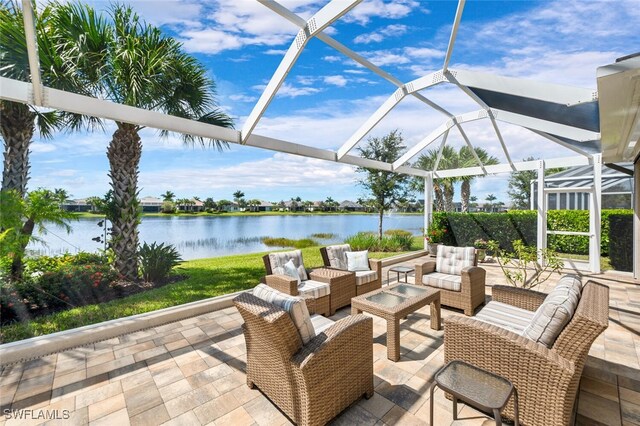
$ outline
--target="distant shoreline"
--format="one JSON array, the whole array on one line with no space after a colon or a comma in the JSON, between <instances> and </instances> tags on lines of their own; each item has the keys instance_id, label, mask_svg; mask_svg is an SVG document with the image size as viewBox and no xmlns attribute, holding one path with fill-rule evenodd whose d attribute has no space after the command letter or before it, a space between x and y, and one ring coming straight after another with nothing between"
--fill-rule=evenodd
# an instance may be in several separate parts
<instances>
[{"instance_id":1,"label":"distant shoreline","mask_svg":"<svg viewBox=\"0 0 640 426\"><path fill-rule=\"evenodd\" d=\"M317 216L328 215L332 216L339 215L365 215L369 216L373 215L377 215L377 212L370 213L364 212L346 212L342 211L338 212L286 212L273 211L269 212L231 212L209 213L204 212L192 213L142 213L141 217L219 217L242 216ZM104 217L103 214L84 212L74 212L75 218L94 218L99 219ZM390 214L399 215L423 215L423 212L393 212Z\"/></svg>"}]
</instances>

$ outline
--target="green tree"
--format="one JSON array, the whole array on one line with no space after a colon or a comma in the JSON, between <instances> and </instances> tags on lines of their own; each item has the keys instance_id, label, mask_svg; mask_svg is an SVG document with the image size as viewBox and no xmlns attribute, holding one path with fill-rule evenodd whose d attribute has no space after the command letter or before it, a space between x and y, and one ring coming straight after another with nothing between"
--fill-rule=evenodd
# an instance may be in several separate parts
<instances>
[{"instance_id":1,"label":"green tree","mask_svg":"<svg viewBox=\"0 0 640 426\"><path fill-rule=\"evenodd\" d=\"M215 105L215 85L208 72L195 58L183 52L181 44L173 38L162 34L161 30L141 20L131 7L117 4L110 6L110 19L103 19L89 6L77 3L57 4L57 34L64 42L69 61L77 66L79 74L98 74L98 84L93 89L93 95L114 102L226 127L232 127L233 121ZM138 225L139 221L138 184L139 166L142 150L140 133L144 126L123 122L116 122L116 129L112 136L107 152L110 168L109 174L117 213L112 224L112 246L115 258L114 267L128 279L136 279L138 275ZM205 139L183 134L184 143L196 143L222 149L228 146L226 142ZM166 136L169 132L161 131L160 136Z\"/></svg>"},{"instance_id":2,"label":"green tree","mask_svg":"<svg viewBox=\"0 0 640 426\"><path fill-rule=\"evenodd\" d=\"M244 197L245 197L245 193L239 190L237 190L237 191L233 193L233 197L234 201L238 206L238 207L242 208L246 206L246 203Z\"/></svg>"},{"instance_id":3,"label":"green tree","mask_svg":"<svg viewBox=\"0 0 640 426\"><path fill-rule=\"evenodd\" d=\"M230 200L222 199L217 202L217 206L220 211L224 211L225 209L233 204Z\"/></svg>"},{"instance_id":4,"label":"green tree","mask_svg":"<svg viewBox=\"0 0 640 426\"><path fill-rule=\"evenodd\" d=\"M508 192L511 202L511 207L514 209L526 210L530 209L531 191L531 182L537 180L537 170L526 170L522 171L512 172L508 181ZM565 168L545 169L545 176L561 172ZM534 161L537 159L533 157L528 157L522 161Z\"/></svg>"},{"instance_id":5,"label":"green tree","mask_svg":"<svg viewBox=\"0 0 640 426\"><path fill-rule=\"evenodd\" d=\"M76 219L74 214L61 208L64 199L53 191L42 188L29 192L22 202L15 206L20 209L20 213L23 217L23 222L19 232L12 234L17 238L11 245L15 248L11 268L11 280L22 280L24 268L23 259L26 248L30 241L34 239L33 232L37 229L40 234L46 234L47 230L46 225L53 224L63 228L67 233L70 232L69 221Z\"/></svg>"},{"instance_id":6,"label":"green tree","mask_svg":"<svg viewBox=\"0 0 640 426\"><path fill-rule=\"evenodd\" d=\"M378 238L382 241L383 231L383 223L384 211L389 209L393 204L407 196L409 179L407 175L362 167L358 167L357 171L365 176L359 182L361 186L367 190L373 197L375 209L378 213ZM365 158L384 162L391 163L397 160L406 148L403 143L403 139L401 134L397 129L381 138L373 137L368 139L366 146L357 148L361 155Z\"/></svg>"},{"instance_id":7,"label":"green tree","mask_svg":"<svg viewBox=\"0 0 640 426\"><path fill-rule=\"evenodd\" d=\"M207 197L203 203L203 207L206 209L214 210L217 206L216 202L211 197Z\"/></svg>"},{"instance_id":8,"label":"green tree","mask_svg":"<svg viewBox=\"0 0 640 426\"><path fill-rule=\"evenodd\" d=\"M168 190L164 193L160 195L165 202L173 202L176 196L174 192Z\"/></svg>"},{"instance_id":9,"label":"green tree","mask_svg":"<svg viewBox=\"0 0 640 426\"><path fill-rule=\"evenodd\" d=\"M498 198L493 194L488 194L485 199L488 203L487 204L490 211L493 212L494 208L494 204L492 203Z\"/></svg>"},{"instance_id":10,"label":"green tree","mask_svg":"<svg viewBox=\"0 0 640 426\"><path fill-rule=\"evenodd\" d=\"M461 208L462 212L468 212L469 210L471 193L471 184L478 176L465 176L460 178L461 184ZM469 147L465 145L458 151L459 163L459 167L462 168L477 166L477 162ZM495 157L489 155L487 151L481 148L475 147L474 150L478 157L485 166L499 164L499 160Z\"/></svg>"},{"instance_id":11,"label":"green tree","mask_svg":"<svg viewBox=\"0 0 640 426\"><path fill-rule=\"evenodd\" d=\"M4 145L4 157L1 190L16 190L21 198L26 195L30 168L29 147L36 129L44 140L51 137L54 131L65 126L71 130L79 128L82 124L94 121L78 115L56 111L44 111L33 106L5 100L0 102L0 132ZM42 82L46 86L83 94L87 94L87 88L91 87L89 74L82 75L75 73L74 63L66 60L65 52L57 46L52 19L56 4L46 4L37 9L34 2L34 16ZM30 81L31 72L29 65L23 17L23 13L18 1L11 0L0 2L0 76L22 81Z\"/></svg>"},{"instance_id":12,"label":"green tree","mask_svg":"<svg viewBox=\"0 0 640 426\"><path fill-rule=\"evenodd\" d=\"M248 201L247 204L252 212L256 212L260 209L257 208L262 204L261 200L256 199L252 199Z\"/></svg>"}]
</instances>

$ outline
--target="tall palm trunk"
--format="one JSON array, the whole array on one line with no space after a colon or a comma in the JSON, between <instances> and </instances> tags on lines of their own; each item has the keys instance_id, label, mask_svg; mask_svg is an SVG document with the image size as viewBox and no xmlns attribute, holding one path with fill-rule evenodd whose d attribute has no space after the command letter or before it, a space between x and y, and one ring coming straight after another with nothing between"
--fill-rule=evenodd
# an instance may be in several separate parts
<instances>
[{"instance_id":1,"label":"tall palm trunk","mask_svg":"<svg viewBox=\"0 0 640 426\"><path fill-rule=\"evenodd\" d=\"M2 190L16 190L21 197L26 196L26 191L29 174L29 147L35 128L35 114L31 111L27 105L5 101L0 102L0 115L3 117L0 120L0 129L4 142L4 151L2 185Z\"/></svg>"},{"instance_id":2,"label":"tall palm trunk","mask_svg":"<svg viewBox=\"0 0 640 426\"><path fill-rule=\"evenodd\" d=\"M461 184L461 208L462 212L468 212L469 210L469 202L471 190L470 189L470 183L471 183L470 179L464 179Z\"/></svg>"},{"instance_id":3,"label":"tall palm trunk","mask_svg":"<svg viewBox=\"0 0 640 426\"><path fill-rule=\"evenodd\" d=\"M450 212L454 211L453 199L454 195L454 189L453 182L449 181L450 180L445 180L443 186L444 197L445 211Z\"/></svg>"},{"instance_id":4,"label":"tall palm trunk","mask_svg":"<svg viewBox=\"0 0 640 426\"><path fill-rule=\"evenodd\" d=\"M115 207L115 216L112 220L112 246L115 257L115 269L127 279L134 280L138 277L138 260L137 256L138 242L138 228L139 216L137 195L138 195L137 185L139 172L139 165L142 149L142 144L136 127L130 124L118 123L118 130L114 133L107 151L110 167L110 175Z\"/></svg>"},{"instance_id":5,"label":"tall palm trunk","mask_svg":"<svg viewBox=\"0 0 640 426\"><path fill-rule=\"evenodd\" d=\"M434 188L435 202L435 210L438 211L444 211L444 202L443 191L440 183L434 181L433 190Z\"/></svg>"},{"instance_id":6,"label":"tall palm trunk","mask_svg":"<svg viewBox=\"0 0 640 426\"><path fill-rule=\"evenodd\" d=\"M378 225L378 237L379 241L382 241L383 231L383 223L384 209L382 208L381 207L378 213L379 222Z\"/></svg>"}]
</instances>

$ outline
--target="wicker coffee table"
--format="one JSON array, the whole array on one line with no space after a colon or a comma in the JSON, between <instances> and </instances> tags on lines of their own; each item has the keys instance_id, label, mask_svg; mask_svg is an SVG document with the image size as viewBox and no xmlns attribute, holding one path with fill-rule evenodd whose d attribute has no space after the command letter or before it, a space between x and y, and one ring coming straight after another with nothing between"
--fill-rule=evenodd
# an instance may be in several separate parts
<instances>
[{"instance_id":1,"label":"wicker coffee table","mask_svg":"<svg viewBox=\"0 0 640 426\"><path fill-rule=\"evenodd\" d=\"M400 358L400 341L399 336L400 328L399 323L401 319L423 307L430 304L431 329L441 330L440 293L438 289L401 283L358 296L351 300L352 315L364 312L384 318L387 323L387 347L388 359L397 362Z\"/></svg>"}]
</instances>

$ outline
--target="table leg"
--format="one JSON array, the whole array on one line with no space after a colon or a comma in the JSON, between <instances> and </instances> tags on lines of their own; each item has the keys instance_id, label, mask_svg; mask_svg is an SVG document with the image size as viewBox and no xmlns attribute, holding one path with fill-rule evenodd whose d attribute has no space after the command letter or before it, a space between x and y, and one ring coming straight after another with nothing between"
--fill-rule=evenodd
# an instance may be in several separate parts
<instances>
[{"instance_id":1,"label":"table leg","mask_svg":"<svg viewBox=\"0 0 640 426\"><path fill-rule=\"evenodd\" d=\"M399 330L400 332L399 319L397 318L395 319L387 319L387 345L388 359L395 362L399 361L400 357L400 341Z\"/></svg>"},{"instance_id":2,"label":"table leg","mask_svg":"<svg viewBox=\"0 0 640 426\"><path fill-rule=\"evenodd\" d=\"M433 426L434 410L434 391L436 386L436 382L434 381L430 387L430 399L429 397L430 403L430 421L428 425Z\"/></svg>"},{"instance_id":3,"label":"table leg","mask_svg":"<svg viewBox=\"0 0 640 426\"><path fill-rule=\"evenodd\" d=\"M431 328L435 330L441 330L441 315L440 298L436 298L430 305Z\"/></svg>"},{"instance_id":4,"label":"table leg","mask_svg":"<svg viewBox=\"0 0 640 426\"><path fill-rule=\"evenodd\" d=\"M493 412L496 426L501 426L502 424L500 410L498 409L494 409Z\"/></svg>"},{"instance_id":5,"label":"table leg","mask_svg":"<svg viewBox=\"0 0 640 426\"><path fill-rule=\"evenodd\" d=\"M457 405L457 399L454 395L453 397L453 420L457 420L457 410L458 412Z\"/></svg>"},{"instance_id":6,"label":"table leg","mask_svg":"<svg viewBox=\"0 0 640 426\"><path fill-rule=\"evenodd\" d=\"M518 394L516 389L514 387L514 426L519 426L519 413L518 398Z\"/></svg>"},{"instance_id":7,"label":"table leg","mask_svg":"<svg viewBox=\"0 0 640 426\"><path fill-rule=\"evenodd\" d=\"M362 310L361 310L357 308L352 306L351 309L351 315L356 315L362 313Z\"/></svg>"}]
</instances>

